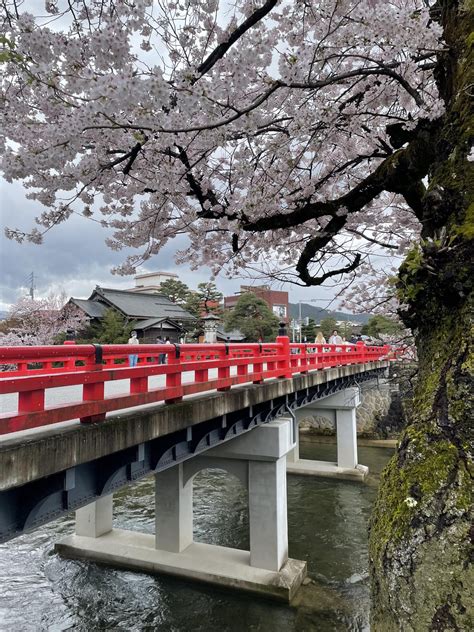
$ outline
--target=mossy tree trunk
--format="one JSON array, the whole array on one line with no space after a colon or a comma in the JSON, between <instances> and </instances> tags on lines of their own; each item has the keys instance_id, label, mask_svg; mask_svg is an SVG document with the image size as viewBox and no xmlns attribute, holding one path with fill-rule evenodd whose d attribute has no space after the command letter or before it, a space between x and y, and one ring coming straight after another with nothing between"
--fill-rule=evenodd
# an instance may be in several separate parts
<instances>
[{"instance_id":1,"label":"mossy tree trunk","mask_svg":"<svg viewBox=\"0 0 474 632\"><path fill-rule=\"evenodd\" d=\"M467 160L473 144L474 46L474 0L440 0L433 9L433 15L443 26L448 51L439 58L436 78L446 105L446 115L433 136L436 158L430 171L429 188L423 199L423 231L421 244L410 253L400 270L398 287L404 305L403 318L414 331L419 355L419 370L412 417L401 438L398 450L384 473L371 523L370 544L373 601L372 626L373 632L474 630L472 492L473 475L472 444L474 419L473 352L474 162Z\"/></svg>"}]
</instances>

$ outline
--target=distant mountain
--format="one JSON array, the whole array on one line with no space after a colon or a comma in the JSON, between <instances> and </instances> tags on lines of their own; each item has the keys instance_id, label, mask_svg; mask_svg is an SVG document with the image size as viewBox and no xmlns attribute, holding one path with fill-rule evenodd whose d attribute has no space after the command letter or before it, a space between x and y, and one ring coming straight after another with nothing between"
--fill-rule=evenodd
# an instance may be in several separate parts
<instances>
[{"instance_id":1,"label":"distant mountain","mask_svg":"<svg viewBox=\"0 0 474 632\"><path fill-rule=\"evenodd\" d=\"M334 318L338 321L344 320L363 324L367 323L371 316L370 314L356 314L356 315L343 312L327 310L310 304L301 303L301 316L303 319L307 317L312 318L315 322L319 323L322 319L330 317ZM289 303L289 314L291 319L299 319L299 304Z\"/></svg>"},{"instance_id":2,"label":"distant mountain","mask_svg":"<svg viewBox=\"0 0 474 632\"><path fill-rule=\"evenodd\" d=\"M0 310L0 320L5 320L7 318L8 314L8 312L6 311Z\"/></svg>"}]
</instances>

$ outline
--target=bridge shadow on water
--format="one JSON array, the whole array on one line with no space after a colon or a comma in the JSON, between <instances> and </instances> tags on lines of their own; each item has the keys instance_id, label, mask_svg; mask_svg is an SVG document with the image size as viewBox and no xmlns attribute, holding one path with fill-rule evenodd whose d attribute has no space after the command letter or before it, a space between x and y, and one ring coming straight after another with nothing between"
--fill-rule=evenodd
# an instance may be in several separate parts
<instances>
[{"instance_id":1,"label":"bridge shadow on water","mask_svg":"<svg viewBox=\"0 0 474 632\"><path fill-rule=\"evenodd\" d=\"M309 582L300 589L291 607L272 602L173 579L107 568L83 561L63 559L53 552L54 542L74 530L73 516L58 520L34 532L0 546L0 631L24 632L76 630L87 632L98 630L201 632L279 631L316 632L369 630L369 607L367 523L375 496L377 475L393 452L386 449L360 447L359 461L369 466L375 476L369 484L294 476L288 477L289 555L294 558L307 560ZM237 478L219 470L205 470L194 478L194 536L197 541L246 549L249 545L247 493ZM115 495L114 526L154 533L154 481L149 477ZM301 443L302 458L334 460L335 446Z\"/></svg>"}]
</instances>

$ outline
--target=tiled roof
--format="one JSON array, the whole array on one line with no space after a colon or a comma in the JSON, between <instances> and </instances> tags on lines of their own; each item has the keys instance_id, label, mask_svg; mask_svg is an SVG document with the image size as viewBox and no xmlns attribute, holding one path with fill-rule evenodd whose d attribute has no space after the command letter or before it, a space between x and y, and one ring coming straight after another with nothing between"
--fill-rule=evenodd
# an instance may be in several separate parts
<instances>
[{"instance_id":1,"label":"tiled roof","mask_svg":"<svg viewBox=\"0 0 474 632\"><path fill-rule=\"evenodd\" d=\"M245 340L245 335L240 331L235 329L230 331L225 331L221 328L217 328L217 337L221 340L232 342L241 342Z\"/></svg>"},{"instance_id":2,"label":"tiled roof","mask_svg":"<svg viewBox=\"0 0 474 632\"><path fill-rule=\"evenodd\" d=\"M152 328L175 329L179 329L178 324L174 321L170 319L163 319L151 318L137 322L133 327L137 330L143 330Z\"/></svg>"},{"instance_id":3,"label":"tiled roof","mask_svg":"<svg viewBox=\"0 0 474 632\"><path fill-rule=\"evenodd\" d=\"M169 318L175 320L195 320L193 316L178 305L174 304L165 296L158 294L150 294L121 290L96 287L88 302L95 301L100 298L103 299L112 306L116 308L130 318L148 319L149 318L160 319Z\"/></svg>"},{"instance_id":4,"label":"tiled roof","mask_svg":"<svg viewBox=\"0 0 474 632\"><path fill-rule=\"evenodd\" d=\"M71 298L70 303L74 304L86 313L89 317L94 318L101 318L104 314L107 308L105 305L97 301L85 300L81 299Z\"/></svg>"}]
</instances>

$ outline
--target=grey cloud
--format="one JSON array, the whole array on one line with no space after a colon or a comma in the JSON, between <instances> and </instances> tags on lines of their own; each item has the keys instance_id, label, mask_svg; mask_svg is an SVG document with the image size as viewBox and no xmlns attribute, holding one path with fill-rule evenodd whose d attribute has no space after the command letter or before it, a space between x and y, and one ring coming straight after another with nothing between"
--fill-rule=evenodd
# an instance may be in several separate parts
<instances>
[{"instance_id":1,"label":"grey cloud","mask_svg":"<svg viewBox=\"0 0 474 632\"><path fill-rule=\"evenodd\" d=\"M29 243L19 244L6 238L3 233L5 226L29 231L34 225L34 217L44 209L40 204L25 197L26 192L20 183L10 183L0 180L0 208L1 212L0 259L1 266L0 289L0 309L5 309L25 292L28 276L34 271L38 295L45 295L50 291L64 291L69 295L86 298L97 284L107 287L127 288L133 286L133 278L112 275L110 271L113 266L121 263L132 250L113 251L103 242L110 233L96 223L76 215L46 234L43 244L37 245ZM147 262L144 272L156 270L174 272L191 288L196 288L198 283L208 281L211 273L206 267L194 272L186 266L175 266L174 257L176 250L183 248L186 240L183 236L169 244L157 255ZM290 284L279 285L274 288L288 290L291 302L317 300L317 306L325 307L336 292L331 289L314 289L297 287ZM241 284L251 284L248 279L228 279L222 275L216 281L219 290L226 295L237 292ZM263 279L254 284L263 284Z\"/></svg>"},{"instance_id":2,"label":"grey cloud","mask_svg":"<svg viewBox=\"0 0 474 632\"><path fill-rule=\"evenodd\" d=\"M133 286L133 277L123 277L111 274L110 269L123 261L132 250L113 251L103 242L110 232L88 219L75 215L46 234L43 245L28 243L19 244L6 238L3 232L5 227L27 230L34 226L34 217L42 212L41 205L25 198L25 191L19 182L11 184L1 181L0 186L0 200L2 231L0 238L1 258L0 301L6 306L19 298L31 272L35 274L38 295L45 294L52 289L63 289L69 294L81 297L87 296L96 284L124 288ZM169 244L157 255L147 262L146 271L162 270L175 272L191 287L196 287L198 283L209 280L210 270L191 271L187 266L175 266L174 261L174 252L184 246L184 237ZM232 293L238 289L240 281L230 281L223 278L218 281L219 289L225 293Z\"/></svg>"}]
</instances>

